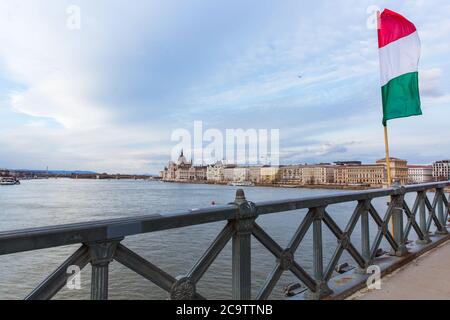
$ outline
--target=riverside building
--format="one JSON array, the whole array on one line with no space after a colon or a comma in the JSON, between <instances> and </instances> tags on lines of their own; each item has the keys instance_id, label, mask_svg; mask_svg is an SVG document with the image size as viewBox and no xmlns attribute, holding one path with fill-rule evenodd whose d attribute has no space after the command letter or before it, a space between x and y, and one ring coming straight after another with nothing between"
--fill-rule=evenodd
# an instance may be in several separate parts
<instances>
[{"instance_id":1,"label":"riverside building","mask_svg":"<svg viewBox=\"0 0 450 320\"><path fill-rule=\"evenodd\" d=\"M287 184L298 185L303 184L302 179L302 168L305 166L299 165L289 165L280 168L280 173L281 183L283 184Z\"/></svg>"},{"instance_id":2,"label":"riverside building","mask_svg":"<svg viewBox=\"0 0 450 320\"><path fill-rule=\"evenodd\" d=\"M323 184L330 184L334 183L334 174L335 166L329 165L305 165L302 169L302 184L318 185Z\"/></svg>"},{"instance_id":3,"label":"riverside building","mask_svg":"<svg viewBox=\"0 0 450 320\"><path fill-rule=\"evenodd\" d=\"M279 168L278 175L280 179L280 183L284 184L303 185L313 185L330 184L334 183L334 174L335 166L326 164L324 165L295 165L283 166Z\"/></svg>"},{"instance_id":4,"label":"riverside building","mask_svg":"<svg viewBox=\"0 0 450 320\"><path fill-rule=\"evenodd\" d=\"M438 181L449 180L450 178L450 160L440 160L442 161L437 161L433 163L432 173L434 180Z\"/></svg>"},{"instance_id":5,"label":"riverside building","mask_svg":"<svg viewBox=\"0 0 450 320\"><path fill-rule=\"evenodd\" d=\"M227 182L237 182L248 181L249 177L249 169L246 167L229 166L224 169L224 181Z\"/></svg>"},{"instance_id":6,"label":"riverside building","mask_svg":"<svg viewBox=\"0 0 450 320\"><path fill-rule=\"evenodd\" d=\"M256 184L262 183L261 182L261 167L259 166L250 166L252 167L248 167L248 180L253 183Z\"/></svg>"},{"instance_id":7,"label":"riverside building","mask_svg":"<svg viewBox=\"0 0 450 320\"><path fill-rule=\"evenodd\" d=\"M260 180L262 184L273 184L279 182L280 176L280 168L278 167L264 166L260 168Z\"/></svg>"},{"instance_id":8,"label":"riverside building","mask_svg":"<svg viewBox=\"0 0 450 320\"><path fill-rule=\"evenodd\" d=\"M400 159L392 157L389 157L390 161L391 175L392 181L396 180L400 182L400 184L404 185L408 184L408 168L407 161L405 160ZM385 157L382 159L378 160L377 159L376 164L384 165L387 169L386 161ZM387 178L386 181L387 183Z\"/></svg>"},{"instance_id":9,"label":"riverside building","mask_svg":"<svg viewBox=\"0 0 450 320\"><path fill-rule=\"evenodd\" d=\"M214 183L219 183L223 181L224 181L224 171L225 167L223 163L224 162L219 161L214 164L207 167L207 181Z\"/></svg>"},{"instance_id":10,"label":"riverside building","mask_svg":"<svg viewBox=\"0 0 450 320\"><path fill-rule=\"evenodd\" d=\"M336 167L334 173L334 179L336 184L347 185L364 185L376 187L380 187L387 182L387 178L386 169L384 165L376 164L368 164L366 165L344 165Z\"/></svg>"},{"instance_id":11,"label":"riverside building","mask_svg":"<svg viewBox=\"0 0 450 320\"><path fill-rule=\"evenodd\" d=\"M164 170L160 172L161 179L164 181L178 181L182 182L187 181L205 181L207 178L207 166L193 166L191 162L186 159L182 150L177 162L170 161L167 167L164 168Z\"/></svg>"},{"instance_id":12,"label":"riverside building","mask_svg":"<svg viewBox=\"0 0 450 320\"><path fill-rule=\"evenodd\" d=\"M408 165L408 177L409 183L414 184L433 182L433 167L430 165Z\"/></svg>"}]
</instances>

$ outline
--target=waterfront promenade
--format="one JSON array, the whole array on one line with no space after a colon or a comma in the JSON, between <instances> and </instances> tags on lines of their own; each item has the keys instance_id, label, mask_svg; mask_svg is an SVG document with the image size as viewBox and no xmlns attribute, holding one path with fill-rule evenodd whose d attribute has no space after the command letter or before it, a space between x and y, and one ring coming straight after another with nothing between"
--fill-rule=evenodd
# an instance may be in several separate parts
<instances>
[{"instance_id":1,"label":"waterfront promenade","mask_svg":"<svg viewBox=\"0 0 450 320\"><path fill-rule=\"evenodd\" d=\"M450 276L448 267L450 263L450 241L447 242L419 257L402 268L393 273L382 278L381 286L381 290L369 290L365 289L348 298L351 300L444 300L450 300Z\"/></svg>"}]
</instances>

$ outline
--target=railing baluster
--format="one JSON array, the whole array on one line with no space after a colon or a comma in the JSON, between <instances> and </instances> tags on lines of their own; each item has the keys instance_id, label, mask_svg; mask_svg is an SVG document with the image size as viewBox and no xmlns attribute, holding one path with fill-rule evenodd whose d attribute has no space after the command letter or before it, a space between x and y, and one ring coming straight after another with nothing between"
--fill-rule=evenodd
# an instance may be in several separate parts
<instances>
[{"instance_id":1,"label":"railing baluster","mask_svg":"<svg viewBox=\"0 0 450 320\"><path fill-rule=\"evenodd\" d=\"M407 250L405 241L404 236L403 211L403 204L405 191L403 187L402 188L398 182L393 185L394 189L398 190L399 193L392 195L391 200L393 204L392 213L393 232L394 232L393 236L397 246L396 250L392 252L397 256L402 256L406 254Z\"/></svg>"},{"instance_id":2,"label":"railing baluster","mask_svg":"<svg viewBox=\"0 0 450 320\"><path fill-rule=\"evenodd\" d=\"M447 225L448 219L450 212L449 200L450 200L450 196L449 194L449 199L446 198L445 192L444 194L443 198L444 202L445 212L445 217L446 227Z\"/></svg>"},{"instance_id":3,"label":"railing baluster","mask_svg":"<svg viewBox=\"0 0 450 320\"><path fill-rule=\"evenodd\" d=\"M325 212L325 207L318 207L314 209L313 232L313 262L314 276L316 284L316 291L307 293L306 297L312 299L320 299L332 293L324 279L323 252L322 226L322 222Z\"/></svg>"},{"instance_id":4,"label":"railing baluster","mask_svg":"<svg viewBox=\"0 0 450 320\"><path fill-rule=\"evenodd\" d=\"M316 215L314 219L313 226L313 256L314 256L313 260L314 264L313 266L314 270L314 274L316 281L321 281L323 276L323 254L322 231L322 217L324 212L324 208L317 208Z\"/></svg>"},{"instance_id":5,"label":"railing baluster","mask_svg":"<svg viewBox=\"0 0 450 320\"><path fill-rule=\"evenodd\" d=\"M91 300L108 300L108 289L109 267L110 262L112 261L115 254L116 249L121 240L111 240L113 241L101 242L94 242L88 244L91 257L92 272L91 283Z\"/></svg>"},{"instance_id":6,"label":"railing baluster","mask_svg":"<svg viewBox=\"0 0 450 320\"><path fill-rule=\"evenodd\" d=\"M371 201L367 200L363 203L364 208L361 213L361 237L362 255L365 261L365 268L366 268L370 265L371 261L370 235L369 224L369 213L368 211L370 206L370 202Z\"/></svg>"},{"instance_id":7,"label":"railing baluster","mask_svg":"<svg viewBox=\"0 0 450 320\"><path fill-rule=\"evenodd\" d=\"M440 228L438 225L438 231L437 229L436 234L444 235L449 233L448 232L446 226L447 222L445 221L444 206L444 202L443 198L445 197L444 189L442 188L438 188L437 187L436 192L438 198L437 207L437 214L439 222L441 226Z\"/></svg>"},{"instance_id":8,"label":"railing baluster","mask_svg":"<svg viewBox=\"0 0 450 320\"><path fill-rule=\"evenodd\" d=\"M233 284L232 291L232 296L234 300L251 300L251 235L254 222L256 218L256 210L254 204L247 201L243 190L239 189L236 193L236 198L234 203L239 207L239 213L234 222L234 232L232 240L232 280Z\"/></svg>"}]
</instances>

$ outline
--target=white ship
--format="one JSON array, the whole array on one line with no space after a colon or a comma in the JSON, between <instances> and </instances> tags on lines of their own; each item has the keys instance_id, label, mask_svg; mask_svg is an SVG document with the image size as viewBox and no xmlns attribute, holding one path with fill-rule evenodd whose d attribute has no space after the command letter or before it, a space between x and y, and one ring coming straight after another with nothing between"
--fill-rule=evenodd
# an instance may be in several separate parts
<instances>
[{"instance_id":1,"label":"white ship","mask_svg":"<svg viewBox=\"0 0 450 320\"><path fill-rule=\"evenodd\" d=\"M20 183L20 181L18 179L10 177L4 177L0 178L0 185L19 185Z\"/></svg>"},{"instance_id":2,"label":"white ship","mask_svg":"<svg viewBox=\"0 0 450 320\"><path fill-rule=\"evenodd\" d=\"M249 187L250 186L254 186L254 183L253 183L249 181L237 181L235 182L231 182L227 184L230 186L245 186Z\"/></svg>"}]
</instances>

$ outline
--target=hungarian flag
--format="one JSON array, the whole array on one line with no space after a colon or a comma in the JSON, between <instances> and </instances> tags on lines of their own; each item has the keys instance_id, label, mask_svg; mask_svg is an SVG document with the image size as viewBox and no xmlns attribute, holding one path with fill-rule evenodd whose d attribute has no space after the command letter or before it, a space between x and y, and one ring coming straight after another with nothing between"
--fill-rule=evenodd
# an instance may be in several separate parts
<instances>
[{"instance_id":1,"label":"hungarian flag","mask_svg":"<svg viewBox=\"0 0 450 320\"><path fill-rule=\"evenodd\" d=\"M381 72L382 99L383 109L383 125L386 126L387 120L397 118L413 116L422 114L419 92L418 77L418 64L420 57L421 46L419 37L415 26L409 21L398 13L385 9L379 17L378 34L379 53Z\"/></svg>"}]
</instances>

